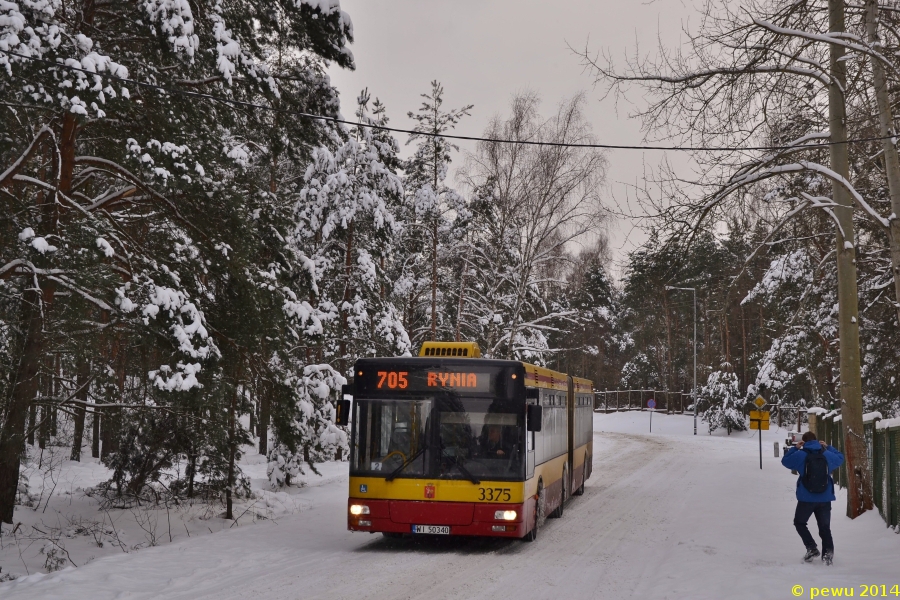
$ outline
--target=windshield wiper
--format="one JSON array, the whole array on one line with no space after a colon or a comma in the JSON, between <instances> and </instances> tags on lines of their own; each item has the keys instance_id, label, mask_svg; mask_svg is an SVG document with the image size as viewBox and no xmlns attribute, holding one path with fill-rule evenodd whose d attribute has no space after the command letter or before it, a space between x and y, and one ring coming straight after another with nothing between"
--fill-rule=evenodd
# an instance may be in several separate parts
<instances>
[{"instance_id":1,"label":"windshield wiper","mask_svg":"<svg viewBox=\"0 0 900 600\"><path fill-rule=\"evenodd\" d=\"M474 484L478 485L480 482L472 473L465 468L458 458L454 458L453 465L457 467L464 476Z\"/></svg>"},{"instance_id":2,"label":"windshield wiper","mask_svg":"<svg viewBox=\"0 0 900 600\"><path fill-rule=\"evenodd\" d=\"M422 448L412 455L407 459L398 467L388 475L385 477L385 481L391 482L398 475L402 472L402 470L410 464L417 458L423 454L427 448L425 444Z\"/></svg>"}]
</instances>

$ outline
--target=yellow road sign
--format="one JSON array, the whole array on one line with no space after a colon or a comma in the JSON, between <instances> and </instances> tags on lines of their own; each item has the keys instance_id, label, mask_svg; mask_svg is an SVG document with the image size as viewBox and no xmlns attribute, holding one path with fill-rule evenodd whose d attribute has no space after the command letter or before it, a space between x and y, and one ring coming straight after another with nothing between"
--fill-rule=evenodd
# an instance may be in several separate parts
<instances>
[{"instance_id":1,"label":"yellow road sign","mask_svg":"<svg viewBox=\"0 0 900 600\"><path fill-rule=\"evenodd\" d=\"M764 411L750 410L749 415L751 420L763 420L768 421L770 418L770 411Z\"/></svg>"},{"instance_id":2,"label":"yellow road sign","mask_svg":"<svg viewBox=\"0 0 900 600\"><path fill-rule=\"evenodd\" d=\"M758 407L761 408L766 404L766 400L761 396L756 396L758 397L754 400L754 404Z\"/></svg>"},{"instance_id":3,"label":"yellow road sign","mask_svg":"<svg viewBox=\"0 0 900 600\"><path fill-rule=\"evenodd\" d=\"M769 430L769 426L770 422L767 420L750 420L750 430Z\"/></svg>"}]
</instances>

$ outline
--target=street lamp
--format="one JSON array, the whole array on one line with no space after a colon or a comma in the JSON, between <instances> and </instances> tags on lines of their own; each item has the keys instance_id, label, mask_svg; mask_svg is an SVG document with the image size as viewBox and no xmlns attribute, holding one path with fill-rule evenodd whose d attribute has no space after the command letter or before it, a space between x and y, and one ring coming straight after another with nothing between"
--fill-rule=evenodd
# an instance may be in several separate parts
<instances>
[{"instance_id":1,"label":"street lamp","mask_svg":"<svg viewBox=\"0 0 900 600\"><path fill-rule=\"evenodd\" d=\"M698 402L697 393L697 315L696 292L696 288L690 287L685 287L665 286L665 290L678 290L693 291L694 332L693 344L694 358L693 383L693 405L694 427L694 435L697 435L697 406Z\"/></svg>"}]
</instances>

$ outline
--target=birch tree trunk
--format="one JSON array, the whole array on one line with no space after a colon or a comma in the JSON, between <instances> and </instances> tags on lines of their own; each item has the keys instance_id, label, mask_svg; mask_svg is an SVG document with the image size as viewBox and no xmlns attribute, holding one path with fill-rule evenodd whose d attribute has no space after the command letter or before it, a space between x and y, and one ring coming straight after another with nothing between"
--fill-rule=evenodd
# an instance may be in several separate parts
<instances>
[{"instance_id":1,"label":"birch tree trunk","mask_svg":"<svg viewBox=\"0 0 900 600\"><path fill-rule=\"evenodd\" d=\"M847 515L853 519L872 508L872 490L867 467L867 456L862 418L861 372L860 360L857 275L853 215L853 200L845 186L834 183L833 188L833 200L838 205L834 210L838 220L837 245L840 363L840 374L843 430L848 474L848 496ZM845 97L846 81L845 51L842 45L830 44L830 65L832 80L829 90L829 112L831 168L849 182L849 150L847 142ZM845 28L844 15L844 0L829 0L829 32L843 32Z\"/></svg>"}]
</instances>

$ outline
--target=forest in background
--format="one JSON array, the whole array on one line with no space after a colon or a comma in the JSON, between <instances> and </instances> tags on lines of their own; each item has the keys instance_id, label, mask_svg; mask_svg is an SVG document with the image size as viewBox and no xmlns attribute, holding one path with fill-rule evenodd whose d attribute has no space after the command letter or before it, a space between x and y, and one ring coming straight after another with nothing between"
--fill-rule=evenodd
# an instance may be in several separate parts
<instances>
[{"instance_id":1,"label":"forest in background","mask_svg":"<svg viewBox=\"0 0 900 600\"><path fill-rule=\"evenodd\" d=\"M894 0L850 4L840 0L748 0L739 4L707 0L696 5L694 26L685 25L681 46L629 53L622 61L588 47L577 53L604 95L619 99L640 98L633 115L640 120L647 141L679 146L691 155L693 170L678 173L664 161L637 192L651 242L628 258L622 291L623 307L613 312L626 321L621 347L634 346L626 356L619 383L629 387L688 388L692 293L667 287L696 288L698 305L699 396L709 427L745 428L747 401L761 392L771 403L841 409L853 477L848 512L853 517L872 507L861 424L864 412L880 411L886 418L898 414L898 337L900 330L900 159L897 152L895 110L897 89L900 5Z\"/></svg>"},{"instance_id":2,"label":"forest in background","mask_svg":"<svg viewBox=\"0 0 900 600\"><path fill-rule=\"evenodd\" d=\"M743 428L745 403L761 390L774 402L824 406L840 404L834 221L822 199L831 183L811 169L779 172L730 190L729 177L791 164L789 152L765 157L696 155L707 179L685 186L663 168L658 175L663 199L645 198L651 242L627 256L621 281L612 280L605 228L617 224L604 207L605 156L595 149L563 145L596 142L584 115L584 95L549 104L527 92L513 95L507 112L491 121L484 138L564 144L541 146L485 141L455 164L456 148L440 135L464 126L472 106L444 108L441 84L433 82L418 107L384 107L368 89L357 94L352 126L298 115L338 117L339 95L324 71L329 63L352 69L352 22L335 1L277 1L266 15L244 0L189 3L179 0L108 4L77 2L0 2L0 203L0 521L12 522L14 506L28 499L19 464L38 462L46 445L70 448L72 461L89 452L110 467L113 477L100 492L119 505L164 494L222 502L230 519L233 497L250 493L238 464L241 448L254 443L268 459L271 485L282 486L319 462L347 456L347 431L334 425L334 401L356 357L414 353L425 339L474 340L488 357L524 359L590 378L598 389L689 390L693 383L693 297L670 287L696 287L700 398L709 427ZM826 109L822 90L785 66L777 73L705 104L723 111L718 117L688 115L689 129L665 133L696 141L723 134L774 144L817 139ZM894 416L900 401L897 307L891 272L889 228L860 209L855 212L864 406ZM851 145L852 184L875 212L890 216L890 193L879 140ZM867 53L849 58L848 121L853 138L878 138ZM683 99L697 87L661 88L659 104L645 115L651 137L685 110ZM787 21L820 30L822 14L816 4L770 2ZM369 125L387 126L389 111L410 109L417 133L405 139ZM827 148L804 148L808 160L827 162ZM698 220L698 209L712 198L715 207ZM770 42L768 59L786 52ZM750 100L765 96L765 111ZM865 29L862 12L853 25Z\"/></svg>"}]
</instances>

